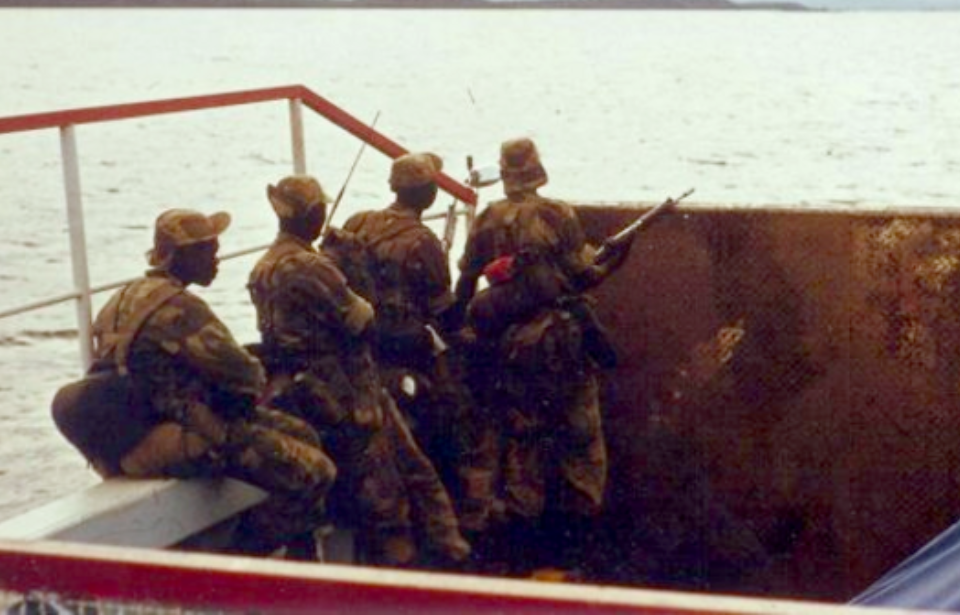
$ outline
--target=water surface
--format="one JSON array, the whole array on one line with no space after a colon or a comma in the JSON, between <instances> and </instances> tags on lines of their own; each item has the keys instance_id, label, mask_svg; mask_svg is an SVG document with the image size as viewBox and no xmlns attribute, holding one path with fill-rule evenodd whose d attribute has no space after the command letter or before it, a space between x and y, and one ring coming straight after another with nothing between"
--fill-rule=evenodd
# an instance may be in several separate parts
<instances>
[{"instance_id":1,"label":"water surface","mask_svg":"<svg viewBox=\"0 0 960 615\"><path fill-rule=\"evenodd\" d=\"M454 176L464 176L467 154L482 164L495 163L499 141L522 134L536 138L551 176L548 195L575 200L657 200L695 186L698 201L850 208L893 206L957 207L960 198L960 13L882 13L450 11L0 9L0 55L3 59L0 116L302 83L365 120L380 112L379 128L408 148L439 152ZM275 103L193 114L141 119L77 128L93 284L141 273L155 215L168 206L230 210L236 221L223 242L226 250L268 242L275 227L263 188L292 169L285 103ZM79 372L73 307L65 306L0 322L0 427L5 433L0 465L0 519L97 481L53 429L47 406L55 388ZM62 293L71 285L58 134L44 131L0 136L0 309ZM308 166L335 195L359 147L351 137L307 114ZM253 340L253 315L242 288L252 257L226 264L213 287L202 292L243 341ZM346 192L341 221L351 212L389 203L387 159L368 150Z\"/></svg>"}]
</instances>

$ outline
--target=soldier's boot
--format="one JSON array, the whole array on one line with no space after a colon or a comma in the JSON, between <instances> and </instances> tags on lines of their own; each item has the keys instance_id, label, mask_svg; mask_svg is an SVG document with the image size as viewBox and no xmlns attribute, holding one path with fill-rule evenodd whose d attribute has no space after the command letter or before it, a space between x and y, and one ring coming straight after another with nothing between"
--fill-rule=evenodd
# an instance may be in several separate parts
<instances>
[{"instance_id":1,"label":"soldier's boot","mask_svg":"<svg viewBox=\"0 0 960 615\"><path fill-rule=\"evenodd\" d=\"M411 531L407 528L389 532L373 531L374 535L365 537L362 544L362 558L368 565L402 568L408 568L414 565L417 555L417 547Z\"/></svg>"},{"instance_id":2,"label":"soldier's boot","mask_svg":"<svg viewBox=\"0 0 960 615\"><path fill-rule=\"evenodd\" d=\"M323 561L315 531L311 531L300 534L286 543L285 559L299 561L312 562Z\"/></svg>"},{"instance_id":3,"label":"soldier's boot","mask_svg":"<svg viewBox=\"0 0 960 615\"><path fill-rule=\"evenodd\" d=\"M265 557L281 553L283 543L276 538L275 534L264 527L263 519L269 517L274 504L269 501L246 511L241 515L239 523L233 534L230 544L226 547L225 552L230 554L254 557Z\"/></svg>"}]
</instances>

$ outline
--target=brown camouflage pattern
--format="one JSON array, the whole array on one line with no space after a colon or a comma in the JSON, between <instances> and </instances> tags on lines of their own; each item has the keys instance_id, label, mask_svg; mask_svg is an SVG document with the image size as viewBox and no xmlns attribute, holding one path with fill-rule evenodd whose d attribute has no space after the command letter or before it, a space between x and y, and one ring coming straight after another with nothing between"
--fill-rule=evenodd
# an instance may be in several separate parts
<instances>
[{"instance_id":1,"label":"brown camouflage pattern","mask_svg":"<svg viewBox=\"0 0 960 615\"><path fill-rule=\"evenodd\" d=\"M264 383L264 371L255 358L242 348L201 298L184 290L153 313L132 345L127 363L131 374L147 389L159 426L120 462L127 473L137 476L233 476L259 486L272 494L264 508L274 511L268 515L252 515L244 526L246 534L268 550L314 528L324 517L324 497L337 475L334 465L323 452L316 434L306 425L278 412L258 409L254 405ZM153 271L117 292L98 314L94 327L96 360L107 363L113 361L112 354L103 354L116 332L153 290L162 285L183 285L176 279L162 271Z\"/></svg>"},{"instance_id":2,"label":"brown camouflage pattern","mask_svg":"<svg viewBox=\"0 0 960 615\"><path fill-rule=\"evenodd\" d=\"M569 280L576 278L591 266L593 250L586 242L586 238L574 211L569 205L560 201L544 198L533 192L524 192L490 204L477 218L470 232L464 253L459 262L461 275L474 280L478 279L485 266L501 256L516 255L522 252L533 252L548 257L557 269Z\"/></svg>"},{"instance_id":3,"label":"brown camouflage pattern","mask_svg":"<svg viewBox=\"0 0 960 615\"><path fill-rule=\"evenodd\" d=\"M384 210L361 212L351 217L344 225L344 230L355 233L360 240L371 246L371 256L376 267L382 264L390 264L396 268L397 274L388 279L382 275L376 276L378 307L385 301L399 304L393 309L403 309L409 318L423 324L435 323L436 316L452 305L454 300L451 290L451 279L446 256L441 243L433 231L421 222L419 212L395 202Z\"/></svg>"},{"instance_id":4,"label":"brown camouflage pattern","mask_svg":"<svg viewBox=\"0 0 960 615\"><path fill-rule=\"evenodd\" d=\"M541 162L537 147L530 138L519 138L504 142L501 147L500 168L505 192L508 194L512 193L532 190L547 184L548 178L546 171Z\"/></svg>"},{"instance_id":5,"label":"brown camouflage pattern","mask_svg":"<svg viewBox=\"0 0 960 615\"><path fill-rule=\"evenodd\" d=\"M555 509L587 515L597 514L602 505L607 472L607 460L602 430L595 369L582 350L582 328L564 309L544 308L531 320L511 324L496 340L481 340L477 353L486 365L475 387L480 389L500 429L500 494L507 511L522 518L535 518ZM591 266L591 251L573 208L561 202L544 198L533 192L522 192L492 204L480 214L471 230L460 265L462 278L475 283L486 265L499 257L531 252L546 258L572 292L574 279Z\"/></svg>"},{"instance_id":6,"label":"brown camouflage pattern","mask_svg":"<svg viewBox=\"0 0 960 615\"><path fill-rule=\"evenodd\" d=\"M412 356L408 353L400 357L381 356L383 379L395 389L403 376L412 374L417 380L419 391L414 400L395 394L418 441L437 469L455 500L465 528L473 530L483 523L476 520L489 506L492 496L493 450L486 421L481 417L463 382L457 348L438 355L429 346L423 356ZM409 327L422 331L427 324L441 332L440 315L452 306L454 300L446 255L438 238L420 219L419 212L395 202L384 210L361 212L347 221L345 228L369 247L370 268L374 273L388 271L395 275L374 275L378 310L391 309L383 303L399 304Z\"/></svg>"},{"instance_id":7,"label":"brown camouflage pattern","mask_svg":"<svg viewBox=\"0 0 960 615\"><path fill-rule=\"evenodd\" d=\"M218 212L208 216L196 211L187 209L169 209L158 216L155 223L154 246L147 256L151 267L167 267L177 248L215 239L229 227L232 217L226 212Z\"/></svg>"},{"instance_id":8,"label":"brown camouflage pattern","mask_svg":"<svg viewBox=\"0 0 960 615\"><path fill-rule=\"evenodd\" d=\"M363 336L371 319L354 316L366 302L350 290L343 276L329 258L298 238L283 233L253 269L250 278L250 287L271 370L272 394L280 399L299 382L309 382L309 400L297 410L322 433L341 473L330 499L335 521L360 529L360 550L369 563L393 566L411 565L424 561L432 552L455 561L464 558L470 549L460 536L452 505L434 469L415 443L381 383L370 345Z\"/></svg>"},{"instance_id":9,"label":"brown camouflage pattern","mask_svg":"<svg viewBox=\"0 0 960 615\"><path fill-rule=\"evenodd\" d=\"M443 167L442 159L434 153L409 153L395 159L391 167L389 182L391 189L395 191L405 188L420 186L433 182Z\"/></svg>"}]
</instances>

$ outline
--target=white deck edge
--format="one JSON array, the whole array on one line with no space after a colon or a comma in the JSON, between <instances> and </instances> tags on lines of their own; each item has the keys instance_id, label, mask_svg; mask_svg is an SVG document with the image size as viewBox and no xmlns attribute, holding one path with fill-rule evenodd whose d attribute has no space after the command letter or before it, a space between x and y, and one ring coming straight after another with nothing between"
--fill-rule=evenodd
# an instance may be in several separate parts
<instances>
[{"instance_id":1,"label":"white deck edge","mask_svg":"<svg viewBox=\"0 0 960 615\"><path fill-rule=\"evenodd\" d=\"M149 547L160 548L174 545L262 501L267 494L258 488L234 479L213 480L209 479L133 479L115 478L57 500L0 523L0 539L31 541L50 540L132 547Z\"/></svg>"},{"instance_id":2,"label":"white deck edge","mask_svg":"<svg viewBox=\"0 0 960 615\"><path fill-rule=\"evenodd\" d=\"M478 608L475 612L506 612L529 601L532 609L539 600L558 601L580 611L587 605L623 608L625 612L663 612L800 615L850 615L858 613L866 615L905 615L927 612L921 611L840 605L802 601L638 589L594 585L549 583L471 576L292 562L183 552L153 551L92 545L74 545L51 542L19 543L0 540L0 553L5 559L14 554L28 561L40 562L49 558L87 563L94 568L108 562L119 564L132 575L139 567L173 569L188 573L203 572L210 578L223 578L235 583L273 579L282 584L297 580L321 585L351 586L358 599L379 589L397 589L436 595L466 594L499 598L501 603L496 609ZM408 607L417 604L417 598L412 597Z\"/></svg>"}]
</instances>

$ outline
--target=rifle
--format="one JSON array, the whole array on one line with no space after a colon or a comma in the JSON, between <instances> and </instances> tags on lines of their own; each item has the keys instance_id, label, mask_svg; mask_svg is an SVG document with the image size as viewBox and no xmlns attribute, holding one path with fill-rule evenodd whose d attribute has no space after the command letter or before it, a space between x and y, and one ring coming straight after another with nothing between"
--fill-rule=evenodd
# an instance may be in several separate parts
<instances>
[{"instance_id":1,"label":"rifle","mask_svg":"<svg viewBox=\"0 0 960 615\"><path fill-rule=\"evenodd\" d=\"M623 248L631 242L635 234L658 217L672 210L676 205L694 192L692 188L676 199L669 198L665 201L647 212L611 237L604 240L594 259L594 265L601 265L608 261Z\"/></svg>"},{"instance_id":2,"label":"rifle","mask_svg":"<svg viewBox=\"0 0 960 615\"><path fill-rule=\"evenodd\" d=\"M321 231L321 236L325 236L329 228L334 215L345 193L347 187L351 180L353 174L363 154L368 142L364 139L358 152L349 170L348 174L335 199L328 213ZM380 115L378 110L369 126L368 137L373 134L375 127Z\"/></svg>"}]
</instances>

